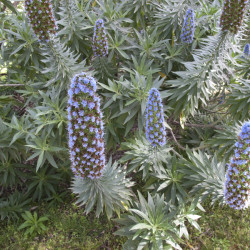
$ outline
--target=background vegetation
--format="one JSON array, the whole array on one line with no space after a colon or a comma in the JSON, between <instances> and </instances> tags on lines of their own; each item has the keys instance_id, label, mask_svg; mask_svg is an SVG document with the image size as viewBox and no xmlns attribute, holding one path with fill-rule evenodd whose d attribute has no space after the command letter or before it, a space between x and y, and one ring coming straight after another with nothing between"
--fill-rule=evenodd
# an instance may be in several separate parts
<instances>
[{"instance_id":1,"label":"background vegetation","mask_svg":"<svg viewBox=\"0 0 250 250\"><path fill-rule=\"evenodd\" d=\"M102 0L98 1L82 0L52 0L54 12L59 28L58 35L46 43L40 43L31 28L24 10L24 1L14 1L0 0L0 7L0 75L0 249L52 249L56 248L91 249L123 249L136 249L140 245L150 249L178 247L185 249L246 249L249 245L249 211L235 211L226 206L224 197L225 174L242 124L250 119L250 83L249 79L250 57L242 54L245 44L250 41L250 13L246 11L241 29L236 35L221 31L219 23L223 2L219 0L159 0L155 1L143 0ZM83 207L77 208L74 204L77 198L69 192L73 176L68 152L67 115L67 93L72 77L81 71L96 77L104 115L106 155L108 160L112 155L112 160L134 184L130 189L132 201L125 203L121 213L113 214L111 221L107 219L105 213L96 219L94 211L86 215ZM167 131L167 144L154 151L145 137L145 113L149 90L153 87L159 89L162 99ZM100 18L104 20L109 48L108 57L95 57L91 48L95 21ZM186 11L190 8L195 12L195 28L194 39L190 45L181 41L180 36Z\"/></svg>"}]
</instances>

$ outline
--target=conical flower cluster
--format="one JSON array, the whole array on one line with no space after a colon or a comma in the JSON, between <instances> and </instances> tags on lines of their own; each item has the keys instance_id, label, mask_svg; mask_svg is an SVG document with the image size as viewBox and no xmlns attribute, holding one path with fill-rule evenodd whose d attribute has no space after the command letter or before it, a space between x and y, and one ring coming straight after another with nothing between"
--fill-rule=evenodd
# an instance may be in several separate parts
<instances>
[{"instance_id":1,"label":"conical flower cluster","mask_svg":"<svg viewBox=\"0 0 250 250\"><path fill-rule=\"evenodd\" d=\"M39 39L39 41L45 41L49 42L50 34L56 34L56 29L58 28L56 24L56 21L53 14L51 0L25 0L25 9L27 13L29 21L36 35Z\"/></svg>"},{"instance_id":2,"label":"conical flower cluster","mask_svg":"<svg viewBox=\"0 0 250 250\"><path fill-rule=\"evenodd\" d=\"M108 45L107 38L104 26L104 21L101 19L100 19L95 22L95 24L94 31L92 49L93 47L94 56L102 57L108 55Z\"/></svg>"},{"instance_id":3,"label":"conical flower cluster","mask_svg":"<svg viewBox=\"0 0 250 250\"><path fill-rule=\"evenodd\" d=\"M192 43L194 35L195 27L194 15L194 11L191 9L189 9L186 14L185 17L183 26L181 32L181 36L180 36L182 41L186 43Z\"/></svg>"},{"instance_id":4,"label":"conical flower cluster","mask_svg":"<svg viewBox=\"0 0 250 250\"><path fill-rule=\"evenodd\" d=\"M250 44L246 44L244 48L244 51L243 52L245 56L250 56L250 49L249 51Z\"/></svg>"},{"instance_id":5,"label":"conical flower cluster","mask_svg":"<svg viewBox=\"0 0 250 250\"><path fill-rule=\"evenodd\" d=\"M69 123L68 128L70 157L72 164L72 170L76 176L82 178L87 177L92 179L99 178L102 174L103 169L105 165L104 140L104 128L102 119L103 115L100 109L100 99L96 93L96 88L97 88L95 79L86 75L85 73L80 73L82 74L75 75L71 83L68 93L69 97L68 104L69 104L68 111L68 117Z\"/></svg>"},{"instance_id":6,"label":"conical flower cluster","mask_svg":"<svg viewBox=\"0 0 250 250\"><path fill-rule=\"evenodd\" d=\"M220 19L220 26L222 29L222 31L230 31L235 34L237 33L242 23L244 14L248 0L225 0L222 13Z\"/></svg>"},{"instance_id":7,"label":"conical flower cluster","mask_svg":"<svg viewBox=\"0 0 250 250\"><path fill-rule=\"evenodd\" d=\"M159 146L163 146L166 142L166 132L164 124L164 117L162 101L160 95L159 91L155 88L152 88L149 93L149 95L146 110L146 135L147 139L154 147Z\"/></svg>"},{"instance_id":8,"label":"conical flower cluster","mask_svg":"<svg viewBox=\"0 0 250 250\"><path fill-rule=\"evenodd\" d=\"M225 199L227 203L231 208L238 209L243 209L248 207L250 203L250 122L246 122L243 126L241 131L239 135L239 140L235 144L235 148L236 146L234 157L232 158L226 173L225 194Z\"/></svg>"}]
</instances>

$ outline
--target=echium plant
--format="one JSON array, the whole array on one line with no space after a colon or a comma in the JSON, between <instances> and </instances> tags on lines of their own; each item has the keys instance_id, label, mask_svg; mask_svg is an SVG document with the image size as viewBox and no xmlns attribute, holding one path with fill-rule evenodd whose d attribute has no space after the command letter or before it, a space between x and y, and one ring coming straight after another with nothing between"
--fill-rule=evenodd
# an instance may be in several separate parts
<instances>
[{"instance_id":1,"label":"echium plant","mask_svg":"<svg viewBox=\"0 0 250 250\"><path fill-rule=\"evenodd\" d=\"M56 35L56 29L58 28L56 24L56 21L53 14L51 0L25 0L25 9L27 13L29 21L36 35L39 39L39 41L46 41L48 42L50 38L51 33L52 34Z\"/></svg>"},{"instance_id":2,"label":"echium plant","mask_svg":"<svg viewBox=\"0 0 250 250\"><path fill-rule=\"evenodd\" d=\"M162 101L160 95L159 91L155 88L152 88L149 93L149 95L146 110L146 135L147 139L154 147L159 146L163 146L166 142L166 133L164 123L164 117Z\"/></svg>"},{"instance_id":3,"label":"echium plant","mask_svg":"<svg viewBox=\"0 0 250 250\"><path fill-rule=\"evenodd\" d=\"M104 21L102 19L98 19L95 23L94 31L92 49L93 47L94 56L101 57L107 56L108 54L108 45L107 38L104 25Z\"/></svg>"},{"instance_id":4,"label":"echium plant","mask_svg":"<svg viewBox=\"0 0 250 250\"><path fill-rule=\"evenodd\" d=\"M69 122L68 126L69 140L70 157L72 164L72 170L76 176L84 178L87 177L92 179L99 178L105 165L104 142L104 134L103 130L104 128L102 120L102 113L100 109L100 100L96 93L97 88L95 79L83 73L73 76L73 78L68 93L69 97L68 118Z\"/></svg>"},{"instance_id":5,"label":"echium plant","mask_svg":"<svg viewBox=\"0 0 250 250\"><path fill-rule=\"evenodd\" d=\"M194 15L194 11L192 9L188 9L187 13L186 13L183 26L181 32L181 36L180 34L181 40L185 43L192 43L194 35L195 27Z\"/></svg>"},{"instance_id":6,"label":"echium plant","mask_svg":"<svg viewBox=\"0 0 250 250\"><path fill-rule=\"evenodd\" d=\"M126 176L126 171L121 169L116 163L112 164L112 158L106 165L106 159L104 149L104 126L102 120L103 116L100 107L100 100L96 93L97 86L95 79L83 73L74 76L71 83L68 93L69 97L68 117L69 123L68 127L69 139L69 145L70 157L72 164L72 170L75 176L73 181L72 188L73 193L78 195L77 203L81 205L85 205L85 212L88 213L96 206L96 214L98 217L104 208L109 219L115 210L118 214L120 210L124 209L124 205L128 205L130 199L131 193L129 189L133 184Z\"/></svg>"},{"instance_id":7,"label":"echium plant","mask_svg":"<svg viewBox=\"0 0 250 250\"><path fill-rule=\"evenodd\" d=\"M243 52L245 57L246 56L250 56L250 50L249 49L250 45L248 42L245 46Z\"/></svg>"},{"instance_id":8,"label":"echium plant","mask_svg":"<svg viewBox=\"0 0 250 250\"><path fill-rule=\"evenodd\" d=\"M222 29L222 31L230 31L235 34L237 33L242 23L244 14L248 0L225 0L222 13L220 19L220 26Z\"/></svg>"},{"instance_id":9,"label":"echium plant","mask_svg":"<svg viewBox=\"0 0 250 250\"><path fill-rule=\"evenodd\" d=\"M238 209L243 209L248 207L250 203L250 122L245 122L242 127L242 130L239 135L239 140L235 143L235 147L236 147L234 156L231 160L226 174L225 193L225 199L227 203L231 208Z\"/></svg>"}]
</instances>

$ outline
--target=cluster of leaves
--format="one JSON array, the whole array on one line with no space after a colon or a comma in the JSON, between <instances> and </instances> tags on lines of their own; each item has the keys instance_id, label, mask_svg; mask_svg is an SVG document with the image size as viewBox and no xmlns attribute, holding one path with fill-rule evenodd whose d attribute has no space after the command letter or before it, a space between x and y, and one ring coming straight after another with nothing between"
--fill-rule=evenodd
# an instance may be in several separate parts
<instances>
[{"instance_id":1,"label":"cluster of leaves","mask_svg":"<svg viewBox=\"0 0 250 250\"><path fill-rule=\"evenodd\" d=\"M129 237L126 246L130 249L139 249L144 247L159 249L167 247L179 248L183 234L188 239L187 221L198 230L196 207L201 208L199 202L209 197L214 201L224 205L223 193L226 162L233 152L233 146L237 139L238 124L250 118L249 109L250 101L249 72L250 64L249 55L242 56L245 42L250 36L244 29L250 22L245 17L241 28L236 36L227 31L222 32L218 26L222 5L220 1L159 0L155 1L130 0L126 1L112 0L90 1L92 0L59 1L53 0L54 12L58 27L58 36L47 43L39 43L30 26L22 4L17 9L8 1L0 1L8 7L0 14L0 44L1 48L0 61L0 86L1 90L0 105L0 219L16 219L32 204L45 200L52 202L62 201L64 188L68 186L71 175L67 141L67 90L72 78L76 73L87 72L98 79L97 91L101 98L105 131L104 135L107 151L125 167L121 169L117 164L108 163L105 176L99 183L85 178L81 183L74 182L73 187L79 191L78 203L84 206L87 213L95 207L97 216L104 210L110 218L113 210L127 209L118 222L124 226L116 233ZM166 130L166 144L161 147L152 147L144 135L147 102L151 88L157 89L161 97ZM91 47L94 35L94 25L99 18L104 21L109 54L100 58L95 56ZM181 35L185 21L185 15L188 9L192 9L195 24L190 45L182 42ZM116 194L111 191L121 182L123 186L131 189L132 184L124 179L127 174L136 182L135 190L139 190L139 200L121 188ZM39 232L44 228L43 223L35 216L25 213L25 223L21 228L37 225L37 229L29 229ZM89 189L83 193L80 185L85 185ZM124 203L120 202L124 197L132 202ZM124 151L124 155L120 158L119 148ZM94 193L92 185L98 186ZM111 195L115 204L110 200Z\"/></svg>"},{"instance_id":2,"label":"cluster of leaves","mask_svg":"<svg viewBox=\"0 0 250 250\"><path fill-rule=\"evenodd\" d=\"M19 230L26 228L25 235L31 234L30 235L37 233L41 233L41 232L46 230L46 228L43 222L48 220L48 217L45 216L38 218L36 211L33 216L32 213L28 211L25 211L25 212L22 216L25 221L24 223L20 225Z\"/></svg>"},{"instance_id":3,"label":"cluster of leaves","mask_svg":"<svg viewBox=\"0 0 250 250\"><path fill-rule=\"evenodd\" d=\"M1 196L0 215L1 219L11 219L16 218L34 202L45 200L51 201L62 193L70 179L69 161L66 149L67 144L65 135L66 119L66 114L65 110L66 102L66 98L61 95L57 95L56 89L45 92L37 90L27 99L29 104L25 105L20 93L12 98L19 98L17 106L10 103L4 106L4 111L2 115L0 130L1 145L0 146L0 176ZM31 95L25 90L20 91L24 95ZM38 102L32 102L37 98Z\"/></svg>"}]
</instances>

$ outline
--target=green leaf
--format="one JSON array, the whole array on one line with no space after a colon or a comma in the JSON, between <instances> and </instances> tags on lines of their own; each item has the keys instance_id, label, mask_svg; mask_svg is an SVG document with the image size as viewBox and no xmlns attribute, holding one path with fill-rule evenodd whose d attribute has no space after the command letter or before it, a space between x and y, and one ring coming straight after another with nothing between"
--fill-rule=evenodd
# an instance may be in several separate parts
<instances>
[{"instance_id":1,"label":"green leaf","mask_svg":"<svg viewBox=\"0 0 250 250\"><path fill-rule=\"evenodd\" d=\"M46 151L45 156L48 160L51 165L56 168L58 168L58 167L52 155L48 152L47 153Z\"/></svg>"},{"instance_id":2,"label":"green leaf","mask_svg":"<svg viewBox=\"0 0 250 250\"><path fill-rule=\"evenodd\" d=\"M19 14L18 13L13 4L8 0L0 0L0 2L1 2L15 14Z\"/></svg>"},{"instance_id":3,"label":"green leaf","mask_svg":"<svg viewBox=\"0 0 250 250\"><path fill-rule=\"evenodd\" d=\"M44 161L44 151L40 152L40 153L37 163L36 171L38 171L38 170L41 166Z\"/></svg>"}]
</instances>

